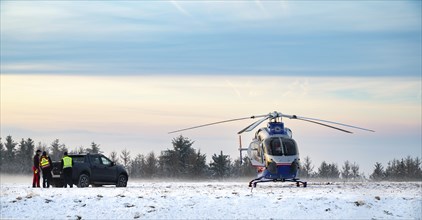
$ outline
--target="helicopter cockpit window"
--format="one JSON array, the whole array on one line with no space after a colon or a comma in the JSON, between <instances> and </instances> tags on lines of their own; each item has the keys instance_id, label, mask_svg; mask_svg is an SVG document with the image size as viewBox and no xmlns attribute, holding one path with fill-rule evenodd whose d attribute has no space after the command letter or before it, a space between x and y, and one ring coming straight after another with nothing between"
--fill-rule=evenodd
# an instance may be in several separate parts
<instances>
[{"instance_id":1,"label":"helicopter cockpit window","mask_svg":"<svg viewBox=\"0 0 422 220\"><path fill-rule=\"evenodd\" d=\"M296 145L294 141L290 139L278 138L272 138L272 139L265 141L265 143L266 149L268 154L275 156L288 156L295 155L297 154L297 150Z\"/></svg>"},{"instance_id":2,"label":"helicopter cockpit window","mask_svg":"<svg viewBox=\"0 0 422 220\"><path fill-rule=\"evenodd\" d=\"M283 142L283 147L284 155L288 156L295 155L297 154L297 150L295 142L289 139L284 139Z\"/></svg>"},{"instance_id":3,"label":"helicopter cockpit window","mask_svg":"<svg viewBox=\"0 0 422 220\"><path fill-rule=\"evenodd\" d=\"M269 153L275 156L281 156L283 155L282 148L281 144L280 139L274 139L273 140L272 139L270 143L271 149L271 153Z\"/></svg>"}]
</instances>

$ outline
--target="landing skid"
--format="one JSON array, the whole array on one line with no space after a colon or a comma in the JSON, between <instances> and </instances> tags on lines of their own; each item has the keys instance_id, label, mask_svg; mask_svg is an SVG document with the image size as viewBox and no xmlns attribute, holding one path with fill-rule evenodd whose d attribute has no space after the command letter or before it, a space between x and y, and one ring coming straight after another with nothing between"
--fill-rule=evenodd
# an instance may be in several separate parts
<instances>
[{"instance_id":1,"label":"landing skid","mask_svg":"<svg viewBox=\"0 0 422 220\"><path fill-rule=\"evenodd\" d=\"M301 183L303 187L307 187L307 182L301 181L298 179L266 179L263 177L258 177L260 178L253 179L253 180L249 182L249 187L253 187L252 186L255 188L258 183L269 182L295 182L297 187L301 187L300 186Z\"/></svg>"}]
</instances>

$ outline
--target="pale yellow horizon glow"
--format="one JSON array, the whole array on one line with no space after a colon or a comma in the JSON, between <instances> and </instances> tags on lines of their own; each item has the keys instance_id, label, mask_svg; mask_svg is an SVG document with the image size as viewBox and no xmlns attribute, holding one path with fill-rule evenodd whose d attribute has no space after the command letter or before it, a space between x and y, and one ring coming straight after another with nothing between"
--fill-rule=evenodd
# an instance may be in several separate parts
<instances>
[{"instance_id":1,"label":"pale yellow horizon glow","mask_svg":"<svg viewBox=\"0 0 422 220\"><path fill-rule=\"evenodd\" d=\"M138 153L146 154L153 151L158 155L160 151L170 148L171 139L181 134L195 141L195 148L209 156L222 151L236 159L238 153L237 132L253 122L253 120L236 122L169 135L167 132L197 125L223 120L267 113L274 111L340 122L376 130L376 133L353 130L357 135L344 134L338 131L299 121L285 119L286 127L293 129L293 136L299 144L302 157L309 154L317 166L322 160L339 161L349 160L364 164L367 174L375 161L386 162L390 159L420 154L421 110L421 82L418 78L336 77L299 77L203 76L76 76L44 75L13 75L1 74L1 137L12 136L16 140L29 137L40 143L49 144L55 139L60 139L70 150L80 146L86 146L93 141L100 144L103 151L107 154L114 150L118 152L127 147L134 155ZM242 135L245 148L253 136L253 131Z\"/></svg>"},{"instance_id":2,"label":"pale yellow horizon glow","mask_svg":"<svg viewBox=\"0 0 422 220\"><path fill-rule=\"evenodd\" d=\"M154 129L154 127L163 126L173 129L209 122L276 111L343 122L376 129L392 122L405 126L420 126L420 95L421 82L411 78L358 78L332 77L328 78L296 77L267 77L233 76L81 76L37 75L7 75L1 74L1 125L44 130L82 127L92 131L123 132L135 129ZM117 126L121 129L112 129L108 125Z\"/></svg>"}]
</instances>

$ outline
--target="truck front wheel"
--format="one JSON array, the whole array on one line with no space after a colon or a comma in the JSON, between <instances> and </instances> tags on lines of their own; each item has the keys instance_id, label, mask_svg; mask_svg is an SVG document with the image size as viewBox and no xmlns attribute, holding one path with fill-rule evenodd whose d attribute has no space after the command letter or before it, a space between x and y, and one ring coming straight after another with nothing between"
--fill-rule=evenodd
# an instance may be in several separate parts
<instances>
[{"instance_id":1,"label":"truck front wheel","mask_svg":"<svg viewBox=\"0 0 422 220\"><path fill-rule=\"evenodd\" d=\"M119 174L118 180L116 186L119 187L126 187L127 185L128 177L127 179L126 175L121 174L120 176Z\"/></svg>"},{"instance_id":2,"label":"truck front wheel","mask_svg":"<svg viewBox=\"0 0 422 220\"><path fill-rule=\"evenodd\" d=\"M89 178L90 177L86 174L81 174L79 177L78 185L77 186L81 188L86 187L88 187L90 183Z\"/></svg>"}]
</instances>

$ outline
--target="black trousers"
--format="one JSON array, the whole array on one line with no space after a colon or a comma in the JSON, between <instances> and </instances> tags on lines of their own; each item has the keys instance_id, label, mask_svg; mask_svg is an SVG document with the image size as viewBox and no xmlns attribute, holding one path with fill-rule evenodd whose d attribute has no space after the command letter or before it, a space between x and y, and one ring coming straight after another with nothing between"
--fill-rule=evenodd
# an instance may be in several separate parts
<instances>
[{"instance_id":1,"label":"black trousers","mask_svg":"<svg viewBox=\"0 0 422 220\"><path fill-rule=\"evenodd\" d=\"M52 180L51 168L47 167L49 168L46 168L42 169L43 183L43 188L49 188Z\"/></svg>"},{"instance_id":2,"label":"black trousers","mask_svg":"<svg viewBox=\"0 0 422 220\"><path fill-rule=\"evenodd\" d=\"M68 187L66 186L69 185L71 189L72 187L73 189L72 174L72 168L65 168L63 169L64 183L64 188Z\"/></svg>"}]
</instances>

